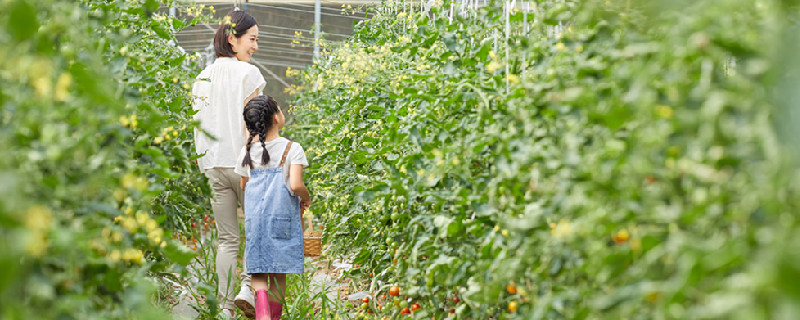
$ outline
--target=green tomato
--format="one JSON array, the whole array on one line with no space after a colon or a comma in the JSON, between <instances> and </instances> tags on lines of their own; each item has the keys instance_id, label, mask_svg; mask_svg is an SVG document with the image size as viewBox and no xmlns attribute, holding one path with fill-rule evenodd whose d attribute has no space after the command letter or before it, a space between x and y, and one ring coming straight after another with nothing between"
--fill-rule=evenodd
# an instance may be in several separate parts
<instances>
[{"instance_id":1,"label":"green tomato","mask_svg":"<svg viewBox=\"0 0 800 320\"><path fill-rule=\"evenodd\" d=\"M62 44L61 51L62 55L66 58L74 58L76 55L76 51L74 46L70 44Z\"/></svg>"},{"instance_id":2,"label":"green tomato","mask_svg":"<svg viewBox=\"0 0 800 320\"><path fill-rule=\"evenodd\" d=\"M402 308L407 308L409 304L408 305L408 301L404 300L403 299L400 303L399 307Z\"/></svg>"}]
</instances>

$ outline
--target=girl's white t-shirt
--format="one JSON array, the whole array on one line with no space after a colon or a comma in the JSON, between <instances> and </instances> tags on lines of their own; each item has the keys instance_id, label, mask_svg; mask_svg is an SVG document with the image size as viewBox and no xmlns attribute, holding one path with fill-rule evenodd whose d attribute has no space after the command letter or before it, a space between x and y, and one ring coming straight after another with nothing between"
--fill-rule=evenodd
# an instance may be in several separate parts
<instances>
[{"instance_id":1,"label":"girl's white t-shirt","mask_svg":"<svg viewBox=\"0 0 800 320\"><path fill-rule=\"evenodd\" d=\"M243 118L244 100L254 92L261 94L265 86L266 82L257 67L232 57L222 57L217 59L197 76L197 81L192 86L193 109L197 111L193 118L200 122L200 126L205 133L195 129L194 135L196 154L205 154L198 159L198 164L202 170L214 168L232 168L236 166L235 160L240 150L247 140L247 134Z\"/></svg>"},{"instance_id":2,"label":"girl's white t-shirt","mask_svg":"<svg viewBox=\"0 0 800 320\"><path fill-rule=\"evenodd\" d=\"M262 160L263 148L260 142L252 142L250 149L250 157L255 169L275 168L279 165L287 144L289 140L283 137L278 138L264 143L270 157L268 164L262 164ZM296 164L303 165L303 168L308 167L308 162L301 145L297 142L293 142L283 167L284 178L287 186L291 190L289 180L289 170L291 165ZM241 176L250 178L250 167L241 165L244 159L246 151L246 146L242 148L239 154L234 171Z\"/></svg>"}]
</instances>

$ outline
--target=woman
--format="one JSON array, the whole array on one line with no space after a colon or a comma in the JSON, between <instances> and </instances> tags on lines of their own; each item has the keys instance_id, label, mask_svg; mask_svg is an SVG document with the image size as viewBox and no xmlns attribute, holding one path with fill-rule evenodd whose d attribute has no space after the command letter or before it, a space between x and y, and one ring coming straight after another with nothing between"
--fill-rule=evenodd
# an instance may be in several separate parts
<instances>
[{"instance_id":1,"label":"woman","mask_svg":"<svg viewBox=\"0 0 800 320\"><path fill-rule=\"evenodd\" d=\"M251 319L255 316L254 300L250 287L250 276L245 273L246 266L241 274L241 289L234 299L235 288L232 275L236 272L236 265L240 238L237 205L243 205L244 194L239 185L240 178L234 171L238 153L246 143L247 135L242 116L244 105L252 98L260 95L266 83L258 68L248 63L258 47L258 27L254 18L243 11L232 11L225 16L214 37L214 46L217 59L200 73L191 91L195 99L193 107L197 111L194 118L200 122L201 131L195 130L196 153L202 155L198 160L198 164L210 181L214 192L212 207L219 237L216 261L216 268L218 276L218 291L223 310L222 315L226 317L233 317L235 304Z\"/></svg>"}]
</instances>

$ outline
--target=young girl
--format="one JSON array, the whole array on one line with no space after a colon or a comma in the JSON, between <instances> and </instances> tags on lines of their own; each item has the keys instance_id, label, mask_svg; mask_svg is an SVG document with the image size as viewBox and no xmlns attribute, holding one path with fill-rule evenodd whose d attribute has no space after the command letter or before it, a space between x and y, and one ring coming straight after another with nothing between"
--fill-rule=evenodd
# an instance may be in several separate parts
<instances>
[{"instance_id":1,"label":"young girl","mask_svg":"<svg viewBox=\"0 0 800 320\"><path fill-rule=\"evenodd\" d=\"M286 288L286 273L302 273L304 264L302 212L311 205L310 195L302 179L302 169L308 165L302 146L279 136L279 130L284 126L285 118L274 99L268 96L258 96L249 101L245 107L243 114L246 126L250 133L247 143L240 154L236 171L241 177L240 184L245 193L245 203L244 207L246 243L245 251L247 272L251 275L252 287L256 291L255 310L257 320L280 319L282 312L282 300L285 296Z\"/></svg>"}]
</instances>

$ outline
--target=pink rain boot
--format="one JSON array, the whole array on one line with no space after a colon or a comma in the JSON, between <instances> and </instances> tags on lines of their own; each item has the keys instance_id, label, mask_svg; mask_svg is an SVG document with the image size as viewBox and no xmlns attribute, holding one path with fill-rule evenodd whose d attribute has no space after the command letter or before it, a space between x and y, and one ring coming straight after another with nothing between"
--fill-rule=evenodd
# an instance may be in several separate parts
<instances>
[{"instance_id":1,"label":"pink rain boot","mask_svg":"<svg viewBox=\"0 0 800 320\"><path fill-rule=\"evenodd\" d=\"M279 302L269 302L270 308L272 312L271 320L278 320L281 318L282 312L282 304Z\"/></svg>"},{"instance_id":2,"label":"pink rain boot","mask_svg":"<svg viewBox=\"0 0 800 320\"><path fill-rule=\"evenodd\" d=\"M265 289L261 289L256 292L255 302L255 306L256 320L270 320L272 316L270 310L271 304L268 300L268 294Z\"/></svg>"}]
</instances>

